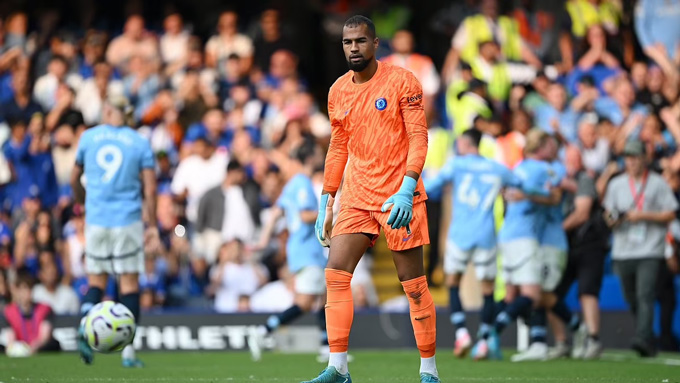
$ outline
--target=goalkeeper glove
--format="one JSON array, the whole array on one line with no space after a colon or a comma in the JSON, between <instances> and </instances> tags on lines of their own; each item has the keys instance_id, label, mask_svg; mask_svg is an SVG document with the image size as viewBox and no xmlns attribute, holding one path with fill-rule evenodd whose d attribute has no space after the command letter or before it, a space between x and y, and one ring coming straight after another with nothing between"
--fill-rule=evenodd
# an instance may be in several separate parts
<instances>
[{"instance_id":1,"label":"goalkeeper glove","mask_svg":"<svg viewBox=\"0 0 680 383\"><path fill-rule=\"evenodd\" d=\"M417 181L413 178L408 176L404 176L402 184L398 192L387 199L382 206L381 211L385 212L391 208L391 211L386 224L391 225L392 229L398 229L402 227L407 227L413 216L413 199L415 190L417 186Z\"/></svg>"},{"instance_id":2,"label":"goalkeeper glove","mask_svg":"<svg viewBox=\"0 0 680 383\"><path fill-rule=\"evenodd\" d=\"M317 239L323 247L330 247L330 243L333 219L333 208L334 198L329 194L322 194L319 206L319 209L315 225L315 231Z\"/></svg>"}]
</instances>

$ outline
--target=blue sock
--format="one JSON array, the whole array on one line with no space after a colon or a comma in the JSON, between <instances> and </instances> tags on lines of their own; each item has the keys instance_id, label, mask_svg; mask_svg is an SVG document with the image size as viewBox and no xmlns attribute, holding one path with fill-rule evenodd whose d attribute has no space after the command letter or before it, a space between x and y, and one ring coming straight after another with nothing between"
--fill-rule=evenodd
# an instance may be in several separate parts
<instances>
[{"instance_id":1,"label":"blue sock","mask_svg":"<svg viewBox=\"0 0 680 383\"><path fill-rule=\"evenodd\" d=\"M542 308L533 310L529 323L530 327L530 344L537 343L546 343L547 329L547 317L546 310Z\"/></svg>"},{"instance_id":2,"label":"blue sock","mask_svg":"<svg viewBox=\"0 0 680 383\"><path fill-rule=\"evenodd\" d=\"M456 330L465 327L465 314L463 310L462 305L459 294L459 286L449 287L449 297L451 313L450 320L451 318L451 323L455 326Z\"/></svg>"},{"instance_id":3,"label":"blue sock","mask_svg":"<svg viewBox=\"0 0 680 383\"><path fill-rule=\"evenodd\" d=\"M552 311L556 316L562 320L564 324L568 326L571 331L575 331L579 328L581 323L579 317L575 314L571 312L564 301L560 301L553 306Z\"/></svg>"},{"instance_id":4,"label":"blue sock","mask_svg":"<svg viewBox=\"0 0 680 383\"><path fill-rule=\"evenodd\" d=\"M492 325L494 321L495 313L495 303L493 293L488 295L484 295L483 300L483 305L481 315L481 323L483 324Z\"/></svg>"},{"instance_id":5,"label":"blue sock","mask_svg":"<svg viewBox=\"0 0 680 383\"><path fill-rule=\"evenodd\" d=\"M532 299L525 296L519 296L504 309L496 318L494 326L497 333L500 334L505 328L509 324L514 321L523 313L528 312L531 308L533 304Z\"/></svg>"},{"instance_id":6,"label":"blue sock","mask_svg":"<svg viewBox=\"0 0 680 383\"><path fill-rule=\"evenodd\" d=\"M97 287L90 287L84 297L80 307L80 313L83 318L86 315L92 307L101 301L104 295L103 290Z\"/></svg>"},{"instance_id":7,"label":"blue sock","mask_svg":"<svg viewBox=\"0 0 680 383\"><path fill-rule=\"evenodd\" d=\"M268 319L266 324L267 332L270 333L276 330L280 325L284 325L291 322L301 316L303 313L302 309L297 305L293 305L278 315L272 316Z\"/></svg>"},{"instance_id":8,"label":"blue sock","mask_svg":"<svg viewBox=\"0 0 680 383\"><path fill-rule=\"evenodd\" d=\"M503 311L504 311L507 306L507 302L504 300L502 300L495 303L494 312L494 317L495 317Z\"/></svg>"},{"instance_id":9,"label":"blue sock","mask_svg":"<svg viewBox=\"0 0 680 383\"><path fill-rule=\"evenodd\" d=\"M120 303L121 303L129 309L134 316L136 324L139 323L140 317L140 296L139 292L135 292L137 293L133 293L122 295L120 299Z\"/></svg>"},{"instance_id":10,"label":"blue sock","mask_svg":"<svg viewBox=\"0 0 680 383\"><path fill-rule=\"evenodd\" d=\"M321 335L321 343L324 347L329 345L327 332L326 325L326 320L325 309L323 306L319 311L317 315L318 324L320 329Z\"/></svg>"}]
</instances>

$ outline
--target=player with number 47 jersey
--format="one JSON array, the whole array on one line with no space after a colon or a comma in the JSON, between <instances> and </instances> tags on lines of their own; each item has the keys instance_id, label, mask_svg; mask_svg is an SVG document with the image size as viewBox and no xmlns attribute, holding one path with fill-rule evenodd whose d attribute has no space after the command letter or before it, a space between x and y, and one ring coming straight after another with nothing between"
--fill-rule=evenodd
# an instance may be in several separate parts
<instances>
[{"instance_id":1,"label":"player with number 47 jersey","mask_svg":"<svg viewBox=\"0 0 680 383\"><path fill-rule=\"evenodd\" d=\"M144 270L144 258L145 238L152 249L159 246L156 218L156 189L154 157L149 142L124 123L132 111L127 99L109 99L104 105L102 115L102 124L87 130L81 136L76 155L76 161L71 179L76 201L80 203L85 202L85 264L88 275L88 291L81 304L81 315L85 318L90 308L102 300L109 275L119 275L120 300L132 313L138 323L140 311L138 274ZM93 362L93 354L83 335L82 320L78 338L78 346L81 358L87 365ZM122 354L124 367L141 367L141 362L137 359L132 345L126 345ZM143 216L147 220L148 230L144 229ZM142 215L142 208L146 206L146 212Z\"/></svg>"},{"instance_id":2,"label":"player with number 47 jersey","mask_svg":"<svg viewBox=\"0 0 680 383\"><path fill-rule=\"evenodd\" d=\"M454 353L457 357L464 357L472 346L472 341L465 324L465 316L459 296L459 289L461 278L470 261L475 265L477 279L481 281L484 298L480 330L481 336L489 330L494 321L494 303L493 296L496 271L496 236L493 210L494 204L503 187L520 187L520 181L509 169L502 165L479 155L479 146L482 135L477 129L471 129L464 132L457 140L456 144L460 155L448 161L436 177L426 181L425 186L428 193L437 191L447 184L452 184L453 213L448 235L444 264L444 270L450 294L451 322L456 327L456 337Z\"/></svg>"}]
</instances>

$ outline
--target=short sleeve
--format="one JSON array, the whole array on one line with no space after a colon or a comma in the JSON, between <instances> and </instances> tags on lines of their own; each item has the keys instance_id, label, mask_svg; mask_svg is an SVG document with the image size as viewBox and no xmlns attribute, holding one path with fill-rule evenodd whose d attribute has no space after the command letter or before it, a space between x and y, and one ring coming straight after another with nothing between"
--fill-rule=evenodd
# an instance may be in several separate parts
<instances>
[{"instance_id":1,"label":"short sleeve","mask_svg":"<svg viewBox=\"0 0 680 383\"><path fill-rule=\"evenodd\" d=\"M659 193L659 202L658 200L660 210L665 212L668 211L676 211L678 208L678 202L676 197L673 193L672 190L666 181L662 179L659 179L660 190Z\"/></svg>"},{"instance_id":2,"label":"short sleeve","mask_svg":"<svg viewBox=\"0 0 680 383\"><path fill-rule=\"evenodd\" d=\"M521 182L520 178L509 169L505 166L498 164L498 171L501 177L504 186L517 187L521 187Z\"/></svg>"},{"instance_id":3,"label":"short sleeve","mask_svg":"<svg viewBox=\"0 0 680 383\"><path fill-rule=\"evenodd\" d=\"M604 198L602 204L605 209L611 211L613 211L615 207L615 198L614 193L616 192L614 187L611 185L615 182L612 179L607 186Z\"/></svg>"},{"instance_id":4,"label":"short sleeve","mask_svg":"<svg viewBox=\"0 0 680 383\"><path fill-rule=\"evenodd\" d=\"M555 187L559 186L564 178L566 177L566 170L565 166L560 163L556 163L551 166L550 173L549 172L551 184L554 188Z\"/></svg>"},{"instance_id":5,"label":"short sleeve","mask_svg":"<svg viewBox=\"0 0 680 383\"><path fill-rule=\"evenodd\" d=\"M526 173L523 179L522 188L524 192L529 194L547 196L550 192L550 187L552 183L550 173L548 168L536 167L529 167L531 168L521 170Z\"/></svg>"},{"instance_id":6,"label":"short sleeve","mask_svg":"<svg viewBox=\"0 0 680 383\"><path fill-rule=\"evenodd\" d=\"M589 176L585 173L581 173L577 181L577 188L576 197L589 197L594 199L598 198L594 180Z\"/></svg>"},{"instance_id":7,"label":"short sleeve","mask_svg":"<svg viewBox=\"0 0 680 383\"><path fill-rule=\"evenodd\" d=\"M88 137L89 136L84 133L83 133L79 141L76 153L75 162L78 165L82 167L84 164L86 151L88 144Z\"/></svg>"},{"instance_id":8,"label":"short sleeve","mask_svg":"<svg viewBox=\"0 0 680 383\"><path fill-rule=\"evenodd\" d=\"M296 203L300 210L307 211L312 210L316 211L318 208L318 202L314 193L311 183L306 182L298 188L296 197Z\"/></svg>"},{"instance_id":9,"label":"short sleeve","mask_svg":"<svg viewBox=\"0 0 680 383\"><path fill-rule=\"evenodd\" d=\"M155 160L153 152L151 148L149 140L143 139L142 150L143 150L142 157L142 169L155 169Z\"/></svg>"}]
</instances>

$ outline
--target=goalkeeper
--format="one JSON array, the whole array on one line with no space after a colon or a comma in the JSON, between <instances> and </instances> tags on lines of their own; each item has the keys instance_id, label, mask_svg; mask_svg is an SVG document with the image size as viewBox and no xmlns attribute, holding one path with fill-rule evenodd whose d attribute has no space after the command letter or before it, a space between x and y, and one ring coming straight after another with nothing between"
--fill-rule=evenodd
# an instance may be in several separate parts
<instances>
[{"instance_id":1,"label":"goalkeeper","mask_svg":"<svg viewBox=\"0 0 680 383\"><path fill-rule=\"evenodd\" d=\"M440 383L435 362L436 324L435 309L424 274L422 246L429 243L425 203L426 195L420 176L427 152L428 135L420 82L409 71L375 60L375 53L378 43L373 22L362 16L353 16L344 24L342 44L350 70L336 81L329 91L328 112L332 127L331 141L325 164L324 184L315 233L322 244L331 248L325 273L327 290L326 321L330 351L329 366L310 383L351 383L347 363L348 340L353 319L353 304L350 284L354 269L367 248L373 245L383 228L402 285L409 302L411 320L421 360L419 375L421 383ZM331 227L333 201L344 175L341 204L335 227Z\"/></svg>"}]
</instances>

